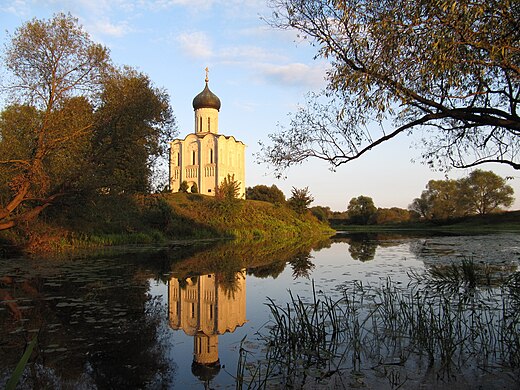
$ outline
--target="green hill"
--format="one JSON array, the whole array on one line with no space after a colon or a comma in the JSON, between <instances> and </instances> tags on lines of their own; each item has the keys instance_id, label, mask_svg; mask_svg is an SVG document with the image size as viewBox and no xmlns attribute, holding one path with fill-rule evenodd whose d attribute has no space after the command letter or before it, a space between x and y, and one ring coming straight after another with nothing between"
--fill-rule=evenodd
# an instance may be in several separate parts
<instances>
[{"instance_id":1,"label":"green hill","mask_svg":"<svg viewBox=\"0 0 520 390\"><path fill-rule=\"evenodd\" d=\"M0 245L6 247L15 245L29 251L56 251L87 247L114 245L167 243L177 240L217 238L233 238L243 240L263 239L268 240L286 240L302 237L330 235L335 232L329 226L317 220L311 213L299 214L284 205L259 201L243 200L224 201L198 194L175 193L135 196L101 196L85 199L69 199L51 208L34 223L19 229L0 233Z\"/></svg>"}]
</instances>

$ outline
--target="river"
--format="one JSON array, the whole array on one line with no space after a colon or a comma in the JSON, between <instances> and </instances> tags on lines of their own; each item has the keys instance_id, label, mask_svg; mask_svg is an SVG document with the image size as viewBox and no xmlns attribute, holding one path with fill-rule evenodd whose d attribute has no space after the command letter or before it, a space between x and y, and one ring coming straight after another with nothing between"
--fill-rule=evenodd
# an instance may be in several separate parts
<instances>
[{"instance_id":1,"label":"river","mask_svg":"<svg viewBox=\"0 0 520 390\"><path fill-rule=\"evenodd\" d=\"M0 258L0 386L5 386L28 343L37 336L36 348L20 382L20 388L151 388L236 388L237 377L243 376L243 388L262 387L254 373L261 375L262 364L266 364L266 340L274 336L276 308L287 308L291 300L311 305L315 300L339 302L346 297L364 314L359 347L349 350L353 335L344 333L339 345L326 344L337 356L310 368L300 361L301 376L292 385L297 388L442 388L451 383L466 389L483 383L491 388L518 387L519 363L518 348L507 354L490 350L478 336L479 348L494 356L483 358L464 342L456 345L448 358L424 359L412 337L399 335L399 353L389 351L389 341L374 334L366 320L381 323L381 316L374 316L371 307L385 308L381 301L369 303L369 298L388 296L377 289L390 283L397 288L407 289L414 278L420 279L430 270L444 270L470 261L481 274L471 286L472 300L478 290L481 305L489 301L484 295L495 296L505 281L516 272L520 258L520 236L516 234L456 235L430 234L342 234L330 239L292 244L257 242L248 244L219 241L173 244L167 247L131 247L49 258ZM287 387L290 382L281 377L269 383L269 388ZM421 284L414 292L428 290L432 284ZM519 322L509 322L517 336ZM504 324L494 317L489 322ZM459 290L469 291L465 283Z\"/></svg>"}]
</instances>

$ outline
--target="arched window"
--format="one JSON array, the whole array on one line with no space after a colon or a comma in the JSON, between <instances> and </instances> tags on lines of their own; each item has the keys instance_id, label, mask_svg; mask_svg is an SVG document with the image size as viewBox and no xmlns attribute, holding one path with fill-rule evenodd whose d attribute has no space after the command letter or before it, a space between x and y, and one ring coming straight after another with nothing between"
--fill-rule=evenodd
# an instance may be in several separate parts
<instances>
[{"instance_id":1,"label":"arched window","mask_svg":"<svg viewBox=\"0 0 520 390\"><path fill-rule=\"evenodd\" d=\"M195 165L196 163L196 153L194 149L192 152L192 165Z\"/></svg>"},{"instance_id":2,"label":"arched window","mask_svg":"<svg viewBox=\"0 0 520 390\"><path fill-rule=\"evenodd\" d=\"M198 131L201 132L202 132L202 117L200 117L199 120L199 127Z\"/></svg>"},{"instance_id":3,"label":"arched window","mask_svg":"<svg viewBox=\"0 0 520 390\"><path fill-rule=\"evenodd\" d=\"M210 157L209 161L210 159L209 163L212 164L213 164L214 160L213 162L213 149L210 149Z\"/></svg>"},{"instance_id":4,"label":"arched window","mask_svg":"<svg viewBox=\"0 0 520 390\"><path fill-rule=\"evenodd\" d=\"M178 152L176 153L177 157L177 166L180 166L181 165L180 158L180 153Z\"/></svg>"},{"instance_id":5,"label":"arched window","mask_svg":"<svg viewBox=\"0 0 520 390\"><path fill-rule=\"evenodd\" d=\"M212 131L210 129L210 119L208 116L208 132Z\"/></svg>"}]
</instances>

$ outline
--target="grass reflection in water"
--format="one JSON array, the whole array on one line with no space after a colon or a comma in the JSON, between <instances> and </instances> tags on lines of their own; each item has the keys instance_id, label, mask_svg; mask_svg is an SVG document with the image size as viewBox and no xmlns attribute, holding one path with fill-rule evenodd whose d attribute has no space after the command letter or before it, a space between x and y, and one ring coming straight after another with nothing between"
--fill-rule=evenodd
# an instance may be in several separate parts
<instances>
[{"instance_id":1,"label":"grass reflection in water","mask_svg":"<svg viewBox=\"0 0 520 390\"><path fill-rule=\"evenodd\" d=\"M259 333L265 344L265 357L257 361L242 344L237 372L237 388L270 388L274 387L297 388L312 386L335 388L355 388L359 387L380 388L436 388L445 384L457 384L457 388L472 388L476 383L488 388L513 388L520 382L520 271L494 279L488 265L465 259L457 265L432 267L420 274L413 273L407 285L387 279L375 287L356 281L343 284L343 298L335 300L313 289L311 302L290 293L290 301L284 305L279 305L270 299L267 304L272 314L272 321Z\"/></svg>"}]
</instances>

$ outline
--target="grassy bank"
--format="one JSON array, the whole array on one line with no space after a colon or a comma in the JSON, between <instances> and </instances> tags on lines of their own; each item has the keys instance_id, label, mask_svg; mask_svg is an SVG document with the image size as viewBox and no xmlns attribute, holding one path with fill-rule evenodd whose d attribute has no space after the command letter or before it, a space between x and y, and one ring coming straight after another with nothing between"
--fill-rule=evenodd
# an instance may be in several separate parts
<instances>
[{"instance_id":1,"label":"grassy bank","mask_svg":"<svg viewBox=\"0 0 520 390\"><path fill-rule=\"evenodd\" d=\"M476 232L520 232L520 211L511 211L485 215L471 216L435 221L420 221L390 224L372 225L351 225L337 221L331 224L331 227L338 231L363 232L407 231L416 231Z\"/></svg>"},{"instance_id":2,"label":"grassy bank","mask_svg":"<svg viewBox=\"0 0 520 390\"><path fill-rule=\"evenodd\" d=\"M51 208L34 223L16 229L0 233L0 242L3 248L20 248L34 252L49 251L54 252L80 248L136 244L149 244L166 243L176 240L218 238L231 238L243 240L285 240L303 236L308 237L335 233L332 229L319 221L309 213L298 214L284 205L277 205L266 202L244 200L220 201L212 197L196 194L177 193L140 196L103 196L87 199L81 198L69 199ZM12 250L4 249L4 254Z\"/></svg>"}]
</instances>

